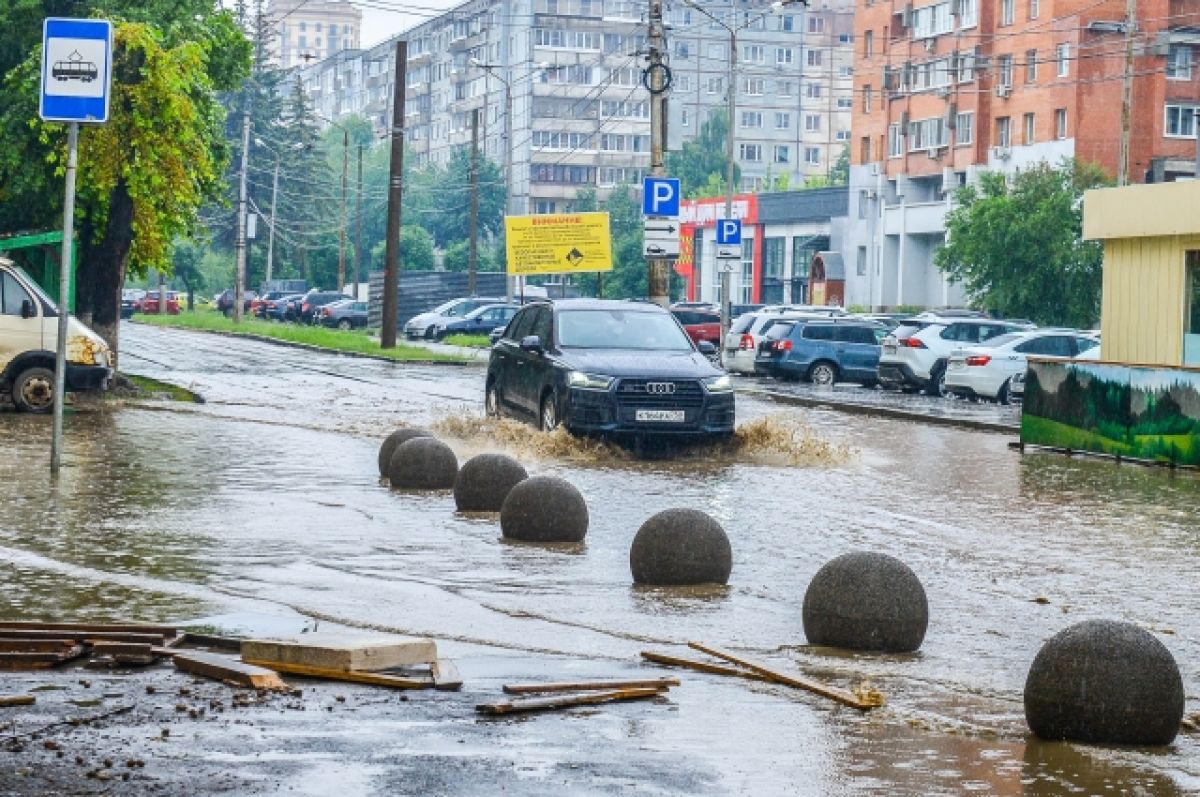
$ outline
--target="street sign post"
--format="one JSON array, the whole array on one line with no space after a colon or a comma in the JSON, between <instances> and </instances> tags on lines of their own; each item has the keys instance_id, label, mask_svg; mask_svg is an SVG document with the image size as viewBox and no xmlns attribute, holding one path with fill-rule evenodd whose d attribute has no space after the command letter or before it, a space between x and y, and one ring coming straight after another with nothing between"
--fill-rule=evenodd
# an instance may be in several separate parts
<instances>
[{"instance_id":1,"label":"street sign post","mask_svg":"<svg viewBox=\"0 0 1200 797\"><path fill-rule=\"evenodd\" d=\"M51 472L56 475L61 466L66 370L66 351L73 240L73 225L79 123L104 123L108 120L112 45L112 23L106 20L45 18L43 28L43 43L39 115L44 121L69 123L65 187L62 248L60 259L60 282L51 450Z\"/></svg>"},{"instance_id":2,"label":"street sign post","mask_svg":"<svg viewBox=\"0 0 1200 797\"><path fill-rule=\"evenodd\" d=\"M675 218L679 216L680 200L680 180L675 178L649 177L644 179L643 198L643 215L650 217L662 217Z\"/></svg>"},{"instance_id":3,"label":"street sign post","mask_svg":"<svg viewBox=\"0 0 1200 797\"><path fill-rule=\"evenodd\" d=\"M643 247L643 255L647 257L673 259L677 259L680 254L679 224L675 221L663 219L647 219L644 226Z\"/></svg>"},{"instance_id":4,"label":"street sign post","mask_svg":"<svg viewBox=\"0 0 1200 797\"><path fill-rule=\"evenodd\" d=\"M742 228L740 219L719 219L716 223L716 242L717 246L716 255L717 260L740 260L742 256Z\"/></svg>"}]
</instances>

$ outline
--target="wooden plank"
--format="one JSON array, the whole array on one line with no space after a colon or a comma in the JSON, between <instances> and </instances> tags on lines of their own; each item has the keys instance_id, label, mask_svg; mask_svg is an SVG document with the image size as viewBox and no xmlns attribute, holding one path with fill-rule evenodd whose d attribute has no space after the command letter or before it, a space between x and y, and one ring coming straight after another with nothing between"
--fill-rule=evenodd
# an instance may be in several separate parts
<instances>
[{"instance_id":1,"label":"wooden plank","mask_svg":"<svg viewBox=\"0 0 1200 797\"><path fill-rule=\"evenodd\" d=\"M668 694L665 689L649 688L640 688L561 695L550 697L523 699L493 703L478 704L475 709L480 713L491 715L504 715L516 713L562 709L578 706L595 705L612 702L646 699Z\"/></svg>"},{"instance_id":2,"label":"wooden plank","mask_svg":"<svg viewBox=\"0 0 1200 797\"><path fill-rule=\"evenodd\" d=\"M363 684L405 689L426 689L435 687L434 677L410 677L390 675L383 673L374 673L327 669L292 663L266 662L249 659L243 659L248 664L268 667L283 673L319 679L337 680Z\"/></svg>"},{"instance_id":3,"label":"wooden plank","mask_svg":"<svg viewBox=\"0 0 1200 797\"><path fill-rule=\"evenodd\" d=\"M235 686L254 688L258 690L272 690L285 691L290 688L279 678L278 673L270 669L249 665L226 656L208 653L187 651L177 653L174 657L174 664L178 669L195 674L216 679Z\"/></svg>"},{"instance_id":4,"label":"wooden plank","mask_svg":"<svg viewBox=\"0 0 1200 797\"><path fill-rule=\"evenodd\" d=\"M763 676L769 680L811 692L859 710L866 711L883 705L882 698L875 700L864 700L852 692L825 684L812 679L779 671L754 661L740 657L723 650L695 642L688 642L690 647L746 668Z\"/></svg>"},{"instance_id":5,"label":"wooden plank","mask_svg":"<svg viewBox=\"0 0 1200 797\"><path fill-rule=\"evenodd\" d=\"M462 678L455 664L450 659L437 659L432 663L430 668L434 683L435 689L446 691L456 691L462 688L463 682Z\"/></svg>"},{"instance_id":6,"label":"wooden plank","mask_svg":"<svg viewBox=\"0 0 1200 797\"><path fill-rule=\"evenodd\" d=\"M752 671L708 662L684 658L651 651L642 651L641 656L646 659L653 662L666 665L684 667L706 673L764 681L769 680L764 676Z\"/></svg>"},{"instance_id":7,"label":"wooden plank","mask_svg":"<svg viewBox=\"0 0 1200 797\"><path fill-rule=\"evenodd\" d=\"M77 642L106 641L133 643L147 643L157 645L163 644L164 636L157 634L134 633L120 632L101 632L62 630L46 630L30 629L26 630L0 629L0 639L68 639Z\"/></svg>"},{"instance_id":8,"label":"wooden plank","mask_svg":"<svg viewBox=\"0 0 1200 797\"><path fill-rule=\"evenodd\" d=\"M258 661L294 664L321 669L361 672L382 672L405 666L419 665L428 666L437 659L436 645L432 639L352 632L314 632L286 638L270 639L247 639L240 645L243 658Z\"/></svg>"},{"instance_id":9,"label":"wooden plank","mask_svg":"<svg viewBox=\"0 0 1200 797\"><path fill-rule=\"evenodd\" d=\"M92 655L97 656L106 656L112 659L115 663L144 665L154 663L157 657L154 646L144 643L128 643L99 641L92 644Z\"/></svg>"},{"instance_id":10,"label":"wooden plank","mask_svg":"<svg viewBox=\"0 0 1200 797\"><path fill-rule=\"evenodd\" d=\"M77 623L55 623L32 621L0 621L0 630L58 630L85 633L105 632L110 633L128 633L151 634L164 637L176 635L176 629L172 626L167 626L136 624L99 624Z\"/></svg>"},{"instance_id":11,"label":"wooden plank","mask_svg":"<svg viewBox=\"0 0 1200 797\"><path fill-rule=\"evenodd\" d=\"M47 639L34 639L22 638L20 639L0 639L0 653L62 652L77 645L74 640L65 638Z\"/></svg>"},{"instance_id":12,"label":"wooden plank","mask_svg":"<svg viewBox=\"0 0 1200 797\"><path fill-rule=\"evenodd\" d=\"M682 684L677 677L664 677L653 679L610 680L571 682L508 684L503 686L503 692L510 694L525 694L586 691L641 688L664 689Z\"/></svg>"},{"instance_id":13,"label":"wooden plank","mask_svg":"<svg viewBox=\"0 0 1200 797\"><path fill-rule=\"evenodd\" d=\"M189 632L183 633L184 643L229 650L240 653L242 640L238 638L219 636Z\"/></svg>"},{"instance_id":14,"label":"wooden plank","mask_svg":"<svg viewBox=\"0 0 1200 797\"><path fill-rule=\"evenodd\" d=\"M82 645L74 645L49 652L12 652L0 653L0 670L45 669L68 661L83 655L84 649Z\"/></svg>"},{"instance_id":15,"label":"wooden plank","mask_svg":"<svg viewBox=\"0 0 1200 797\"><path fill-rule=\"evenodd\" d=\"M34 695L0 695L0 707L13 707L31 705L37 701Z\"/></svg>"}]
</instances>

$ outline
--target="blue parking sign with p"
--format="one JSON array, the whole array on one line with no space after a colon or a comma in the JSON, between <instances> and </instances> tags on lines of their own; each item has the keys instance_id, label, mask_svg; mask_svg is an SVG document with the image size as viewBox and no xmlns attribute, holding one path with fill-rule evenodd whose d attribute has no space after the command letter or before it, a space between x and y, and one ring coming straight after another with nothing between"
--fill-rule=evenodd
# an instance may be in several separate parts
<instances>
[{"instance_id":1,"label":"blue parking sign with p","mask_svg":"<svg viewBox=\"0 0 1200 797\"><path fill-rule=\"evenodd\" d=\"M679 216L680 200L680 180L675 178L664 178L648 177L644 179L643 212L644 216L667 217L675 217Z\"/></svg>"},{"instance_id":2,"label":"blue parking sign with p","mask_svg":"<svg viewBox=\"0 0 1200 797\"><path fill-rule=\"evenodd\" d=\"M41 88L39 115L44 121L63 122L104 123L108 119L112 44L112 24L108 20L49 18L44 19Z\"/></svg>"},{"instance_id":3,"label":"blue parking sign with p","mask_svg":"<svg viewBox=\"0 0 1200 797\"><path fill-rule=\"evenodd\" d=\"M740 219L718 219L716 223L716 240L717 244L730 245L739 245L742 241L742 228Z\"/></svg>"}]
</instances>

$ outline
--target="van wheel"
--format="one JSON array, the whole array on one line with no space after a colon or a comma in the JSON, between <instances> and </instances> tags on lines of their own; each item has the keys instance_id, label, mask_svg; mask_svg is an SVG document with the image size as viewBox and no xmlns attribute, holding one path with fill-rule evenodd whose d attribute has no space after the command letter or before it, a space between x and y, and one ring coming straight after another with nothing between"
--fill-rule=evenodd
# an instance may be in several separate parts
<instances>
[{"instance_id":1,"label":"van wheel","mask_svg":"<svg viewBox=\"0 0 1200 797\"><path fill-rule=\"evenodd\" d=\"M835 366L830 363L824 362L818 362L811 367L808 374L808 379L816 385L829 386L833 385L837 377L837 370Z\"/></svg>"},{"instance_id":2,"label":"van wheel","mask_svg":"<svg viewBox=\"0 0 1200 797\"><path fill-rule=\"evenodd\" d=\"M557 414L557 406L554 393L551 392L546 394L543 398L540 409L540 430L547 432L552 432L559 424L559 420Z\"/></svg>"},{"instance_id":3,"label":"van wheel","mask_svg":"<svg viewBox=\"0 0 1200 797\"><path fill-rule=\"evenodd\" d=\"M352 328L352 322L348 319L343 319L338 322L338 329L344 331L350 331Z\"/></svg>"},{"instance_id":4,"label":"van wheel","mask_svg":"<svg viewBox=\"0 0 1200 797\"><path fill-rule=\"evenodd\" d=\"M47 414L53 409L55 386L55 376L53 371L42 367L33 367L25 370L17 376L12 388L12 398L18 410L36 414Z\"/></svg>"}]
</instances>

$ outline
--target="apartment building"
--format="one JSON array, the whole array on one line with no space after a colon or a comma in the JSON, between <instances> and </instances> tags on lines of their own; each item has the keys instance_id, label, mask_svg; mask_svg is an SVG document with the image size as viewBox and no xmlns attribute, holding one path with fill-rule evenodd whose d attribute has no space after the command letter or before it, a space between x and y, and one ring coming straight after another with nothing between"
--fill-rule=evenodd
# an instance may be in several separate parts
<instances>
[{"instance_id":1,"label":"apartment building","mask_svg":"<svg viewBox=\"0 0 1200 797\"><path fill-rule=\"evenodd\" d=\"M847 302L879 307L959 305L964 295L933 266L934 253L944 240L944 220L953 203L953 191L985 170L1013 172L1044 160L1053 164L1068 156L1098 163L1115 176L1122 130L1121 101L1126 64L1125 3L1118 0L862 0L855 12L856 66L850 204L852 262L847 264ZM1129 179L1133 182L1160 181L1194 173L1196 116L1200 93L1192 67L1200 37L1200 13L1187 0L1141 0L1133 32L1133 110L1130 131Z\"/></svg>"},{"instance_id":2,"label":"apartment building","mask_svg":"<svg viewBox=\"0 0 1200 797\"><path fill-rule=\"evenodd\" d=\"M471 143L472 112L479 111L481 149L501 166L511 150L514 210L519 213L568 212L581 188L595 188L602 198L617 184L639 182L648 170L650 157L649 94L641 81L648 51L647 3L630 0L470 0L401 34L408 46L404 125L409 148L417 162L446 163L454 148ZM851 0L816 0L811 11L798 4L773 11L771 2L704 2L703 7L718 20L740 30L738 73L746 82L735 99L746 117L733 130L745 188L757 190L786 174L792 188L808 177L828 174L849 138L852 42ZM669 149L697 134L710 109L724 109L729 31L690 8L673 5L667 32L667 58L673 77L669 98ZM382 137L390 127L395 40L360 51L344 52L299 70L300 77L319 115L335 120L356 113L369 117ZM511 146L506 139L506 109L511 106Z\"/></svg>"},{"instance_id":3,"label":"apartment building","mask_svg":"<svg viewBox=\"0 0 1200 797\"><path fill-rule=\"evenodd\" d=\"M270 0L267 9L267 19L275 40L271 51L282 69L322 60L345 50L355 50L359 46L362 12L348 0Z\"/></svg>"}]
</instances>

